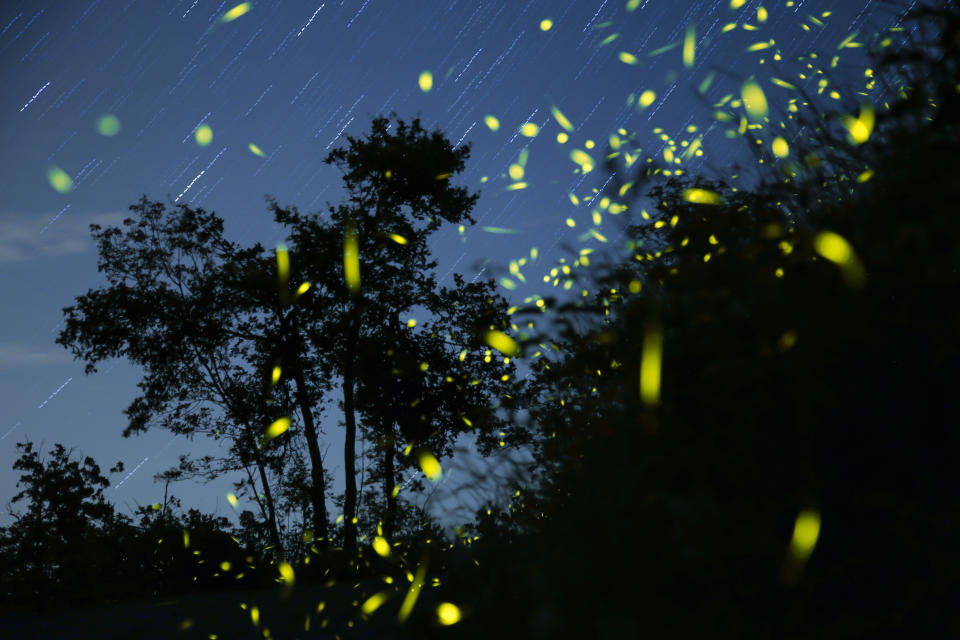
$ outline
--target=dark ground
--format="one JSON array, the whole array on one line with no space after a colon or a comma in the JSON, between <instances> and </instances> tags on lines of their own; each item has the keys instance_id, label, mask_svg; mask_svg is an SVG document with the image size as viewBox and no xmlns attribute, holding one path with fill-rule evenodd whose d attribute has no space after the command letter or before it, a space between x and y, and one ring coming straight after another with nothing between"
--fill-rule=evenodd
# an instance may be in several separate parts
<instances>
[{"instance_id":1,"label":"dark ground","mask_svg":"<svg viewBox=\"0 0 960 640\"><path fill-rule=\"evenodd\" d=\"M367 620L357 622L349 629L348 622L358 620L359 605L370 595L392 587L378 580L364 580L359 583L339 584L329 587L318 585L295 586L285 598L283 587L138 600L69 610L47 616L29 615L0 617L0 636L9 640L30 639L98 640L121 639L159 640L168 638L209 639L213 633L220 640L264 638L264 630L269 629L269 637L278 640L294 640L302 638L332 638L338 633L342 639L404 638L403 630L396 621L396 613L406 593L406 584ZM418 599L416 609L421 613L437 605L427 587ZM259 607L259 626L255 628L249 611L252 606ZM310 614L310 632L304 632L305 620ZM180 625L186 620L193 620L189 628L181 630ZM316 613L319 602L325 602L323 612ZM324 619L331 620L325 629L320 626ZM241 603L247 603L247 609L240 608Z\"/></svg>"}]
</instances>

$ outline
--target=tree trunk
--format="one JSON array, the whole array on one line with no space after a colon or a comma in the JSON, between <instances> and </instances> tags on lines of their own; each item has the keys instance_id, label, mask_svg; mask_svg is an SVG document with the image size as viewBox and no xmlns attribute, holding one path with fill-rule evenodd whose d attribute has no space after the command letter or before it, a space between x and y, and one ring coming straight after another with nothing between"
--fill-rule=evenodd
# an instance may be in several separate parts
<instances>
[{"instance_id":1,"label":"tree trunk","mask_svg":"<svg viewBox=\"0 0 960 640\"><path fill-rule=\"evenodd\" d=\"M247 475L249 485L263 521L269 522L269 516L266 507L260 497L257 488L256 481L248 465L244 465L244 470Z\"/></svg>"},{"instance_id":2,"label":"tree trunk","mask_svg":"<svg viewBox=\"0 0 960 640\"><path fill-rule=\"evenodd\" d=\"M384 488L387 508L383 526L383 536L389 540L393 534L396 520L397 500L394 493L395 483L395 439L393 433L387 433L384 454ZM391 430L393 426L391 423Z\"/></svg>"},{"instance_id":3,"label":"tree trunk","mask_svg":"<svg viewBox=\"0 0 960 640\"><path fill-rule=\"evenodd\" d=\"M253 435L252 429L247 425L246 431L248 436L248 442L254 453L255 462L260 476L268 512L271 540L275 550L275 556L278 563L284 561L284 555L278 528L275 509L264 464L258 447Z\"/></svg>"},{"instance_id":4,"label":"tree trunk","mask_svg":"<svg viewBox=\"0 0 960 640\"><path fill-rule=\"evenodd\" d=\"M343 524L344 548L348 563L353 564L357 554L357 527L354 521L356 509L357 491L355 472L355 452L356 424L354 392L355 388L355 371L357 356L356 350L359 327L356 305L354 311L349 331L343 380L345 427L344 462L346 480L345 485Z\"/></svg>"},{"instance_id":5,"label":"tree trunk","mask_svg":"<svg viewBox=\"0 0 960 640\"><path fill-rule=\"evenodd\" d=\"M303 420L311 467L311 478L310 497L313 515L312 527L315 540L319 541L321 548L325 548L328 541L328 531L325 482L323 462L318 443L318 435L300 358L301 345L299 324L295 315L286 316L278 309L277 314L282 334L281 352L285 361L292 368L296 391L296 398Z\"/></svg>"},{"instance_id":6,"label":"tree trunk","mask_svg":"<svg viewBox=\"0 0 960 640\"><path fill-rule=\"evenodd\" d=\"M327 515L325 499L325 485L323 463L318 444L318 436L311 407L307 395L305 382L299 359L293 354L292 358L294 377L297 388L297 399L303 419L309 455L311 463L311 498L313 510L313 518L314 538L320 541L321 547L326 547L328 535L327 524Z\"/></svg>"}]
</instances>

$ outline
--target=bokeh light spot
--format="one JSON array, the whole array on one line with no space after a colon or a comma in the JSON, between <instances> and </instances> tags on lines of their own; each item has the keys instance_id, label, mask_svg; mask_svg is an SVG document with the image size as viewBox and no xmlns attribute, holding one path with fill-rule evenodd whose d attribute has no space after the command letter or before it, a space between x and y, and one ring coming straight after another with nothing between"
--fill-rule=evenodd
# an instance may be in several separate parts
<instances>
[{"instance_id":1,"label":"bokeh light spot","mask_svg":"<svg viewBox=\"0 0 960 640\"><path fill-rule=\"evenodd\" d=\"M252 3L248 2L244 2L234 7L222 16L221 20L225 23L230 22L249 12L252 8Z\"/></svg>"},{"instance_id":2,"label":"bokeh light spot","mask_svg":"<svg viewBox=\"0 0 960 640\"><path fill-rule=\"evenodd\" d=\"M445 626L449 626L455 624L461 620L461 613L459 608L455 605L448 602L443 602L437 608L437 617L440 624Z\"/></svg>"},{"instance_id":3,"label":"bokeh light spot","mask_svg":"<svg viewBox=\"0 0 960 640\"><path fill-rule=\"evenodd\" d=\"M53 166L48 169L47 174L48 181L55 190L61 193L66 193L72 190L73 186L72 178L64 171L58 167Z\"/></svg>"},{"instance_id":4,"label":"bokeh light spot","mask_svg":"<svg viewBox=\"0 0 960 640\"><path fill-rule=\"evenodd\" d=\"M419 85L420 89L424 92L428 92L432 89L433 85L433 78L432 73L428 70L424 70L426 71L422 71L419 77Z\"/></svg>"},{"instance_id":5,"label":"bokeh light spot","mask_svg":"<svg viewBox=\"0 0 960 640\"><path fill-rule=\"evenodd\" d=\"M201 146L207 146L212 142L213 134L211 127L207 124L203 124L196 129L195 137L196 143Z\"/></svg>"},{"instance_id":6,"label":"bokeh light spot","mask_svg":"<svg viewBox=\"0 0 960 640\"><path fill-rule=\"evenodd\" d=\"M640 96L638 100L638 104L641 109L645 108L649 106L655 101L656 97L656 93L651 90L645 90Z\"/></svg>"},{"instance_id":7,"label":"bokeh light spot","mask_svg":"<svg viewBox=\"0 0 960 640\"><path fill-rule=\"evenodd\" d=\"M535 123L527 122L521 128L521 132L523 136L530 137L535 137L539 131L539 127Z\"/></svg>"},{"instance_id":8,"label":"bokeh light spot","mask_svg":"<svg viewBox=\"0 0 960 640\"><path fill-rule=\"evenodd\" d=\"M115 116L111 114L105 114L98 119L96 127L98 132L102 135L110 137L115 135L119 132L121 127L119 119Z\"/></svg>"}]
</instances>

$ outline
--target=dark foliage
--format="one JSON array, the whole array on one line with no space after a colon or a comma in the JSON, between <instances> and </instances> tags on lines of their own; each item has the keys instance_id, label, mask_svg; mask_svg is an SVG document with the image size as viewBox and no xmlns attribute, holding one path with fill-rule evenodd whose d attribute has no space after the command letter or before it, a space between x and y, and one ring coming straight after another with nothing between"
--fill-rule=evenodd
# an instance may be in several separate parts
<instances>
[{"instance_id":1,"label":"dark foliage","mask_svg":"<svg viewBox=\"0 0 960 640\"><path fill-rule=\"evenodd\" d=\"M960 442L953 418L960 407L955 390L960 341L960 253L952 174L960 170L956 102L958 15L956 9L917 15L921 21L936 21L938 41L921 58L905 51L887 58L880 68L885 77L903 76L905 62L918 80L911 98L879 116L873 139L858 148L836 137L832 175L812 171L736 193L720 183L674 179L651 187L659 215L631 229L634 252L596 281L596 304L563 308L562 356L540 366L541 402L532 421L542 433L538 454L545 482L504 510L480 518L474 550L480 568L451 576L450 595L474 604L471 622L458 630L474 638L525 632L537 637L875 637L893 634L940 638L960 633L949 595L960 559L953 542L960 534L960 511L953 496L953 456ZM640 364L650 336L662 336L662 373L658 403L642 401ZM807 508L820 514L823 526L808 562L790 552L795 520ZM857 260L834 265L819 248L826 232L842 235L854 249ZM695 204L685 196L693 186L724 196L718 204ZM867 167L875 174L862 185L853 180Z\"/></svg>"},{"instance_id":2,"label":"dark foliage","mask_svg":"<svg viewBox=\"0 0 960 640\"><path fill-rule=\"evenodd\" d=\"M358 426L376 447L375 463L370 480L383 489L368 530L379 522L390 537L399 514L395 490L402 472L416 467L420 450L446 456L458 434L474 431L488 442L502 424L486 407L515 383L504 384L503 376L513 377L514 365L485 358L484 331L507 327L506 301L496 293L493 281L466 284L458 274L453 289L439 286L428 240L446 224L475 223L470 214L479 196L451 182L464 169L470 146L455 147L439 132L427 132L417 118L411 123L374 118L370 132L362 138L348 137L348 145L331 152L324 161L341 169L347 201L329 208L328 215L305 215L270 201L276 221L288 228L288 243L297 260L297 274L314 286L302 305L309 343L303 346L320 353L343 390L346 484L343 500L343 545L348 556L355 555L357 531L353 521L362 498L355 477ZM345 265L348 239L354 239L359 264L356 285L350 285Z\"/></svg>"},{"instance_id":3,"label":"dark foliage","mask_svg":"<svg viewBox=\"0 0 960 640\"><path fill-rule=\"evenodd\" d=\"M15 523L0 531L0 560L3 566L3 599L6 606L49 608L63 602L96 600L110 577L112 569L119 563L122 552L116 541L111 539L129 524L128 520L115 515L112 505L105 501L103 490L109 483L94 460L88 457L81 464L59 443L45 462L30 441L16 444L21 454L13 468L23 472L16 486L22 490L13 498L12 503L25 502L26 510L13 514ZM80 580L91 578L92 588L78 593L73 589ZM120 463L116 470L123 470Z\"/></svg>"},{"instance_id":4,"label":"dark foliage","mask_svg":"<svg viewBox=\"0 0 960 640\"><path fill-rule=\"evenodd\" d=\"M229 533L227 520L203 514L192 508L188 513L177 513L178 501L171 497L167 503L138 508L139 523L116 511L105 499L102 490L110 484L90 456L79 462L61 444L56 444L45 461L30 441L17 444L21 454L13 468L23 471L13 503L24 502L24 509L13 513L14 523L0 530L0 565L3 575L0 609L5 613L35 611L46 614L66 608L145 596L172 595L259 585L273 577L264 572L265 559L240 545ZM230 562L232 571L224 570L222 562ZM123 471L122 462L110 472Z\"/></svg>"}]
</instances>

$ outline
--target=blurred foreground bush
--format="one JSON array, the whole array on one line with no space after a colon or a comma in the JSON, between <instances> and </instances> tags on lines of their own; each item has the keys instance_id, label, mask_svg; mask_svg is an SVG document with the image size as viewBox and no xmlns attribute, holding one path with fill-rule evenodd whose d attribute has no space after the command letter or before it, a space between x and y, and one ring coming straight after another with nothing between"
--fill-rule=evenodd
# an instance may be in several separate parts
<instances>
[{"instance_id":1,"label":"blurred foreground bush","mask_svg":"<svg viewBox=\"0 0 960 640\"><path fill-rule=\"evenodd\" d=\"M959 565L960 513L955 498L960 328L960 229L953 176L960 172L960 116L956 71L960 62L960 12L955 8L914 15L936 38L886 55L879 77L915 81L889 111L878 108L872 139L858 147L833 133L833 148L818 150L830 162L801 164L745 193L713 181L677 179L654 184L648 194L658 206L652 219L631 228L633 254L596 275L594 304L560 307L561 336L542 335L532 342L554 341L562 355L539 359L540 398L528 421L539 433L538 459L544 480L538 489L522 491L507 509L481 514L470 547L477 564L449 574L445 597L470 612L456 630L458 638L520 637L671 638L958 636L960 628L950 597ZM642 381L645 354L661 364L658 389L649 389L653 368ZM796 523L804 510L820 515L820 530Z\"/></svg>"}]
</instances>

